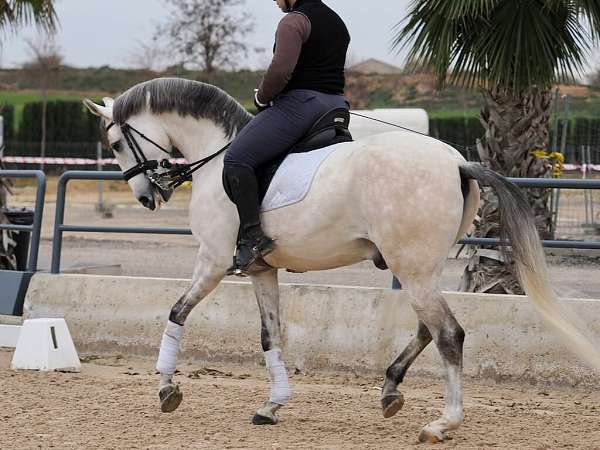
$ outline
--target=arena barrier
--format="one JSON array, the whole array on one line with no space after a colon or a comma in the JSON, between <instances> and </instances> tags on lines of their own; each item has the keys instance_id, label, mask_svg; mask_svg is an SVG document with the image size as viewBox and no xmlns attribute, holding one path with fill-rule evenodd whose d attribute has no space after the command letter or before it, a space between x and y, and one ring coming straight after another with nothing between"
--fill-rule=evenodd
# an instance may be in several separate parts
<instances>
[{"instance_id":1,"label":"arena barrier","mask_svg":"<svg viewBox=\"0 0 600 450\"><path fill-rule=\"evenodd\" d=\"M362 372L383 374L386 367L403 349L416 331L416 318L403 292L377 288L282 284L281 292L282 332L287 363L290 370ZM190 284L188 280L77 275L54 275L38 273L32 279L26 302L25 318L65 317L80 353L136 355L155 358L170 308ZM600 378L571 355L541 320L526 297L456 293L444 293L445 297L466 331L465 352L465 375L491 380L537 383L598 385ZM186 324L182 358L194 358L200 364L225 361L259 364L263 359L260 343L260 319L250 283L224 282L195 309ZM600 300L582 299L567 302L589 329L594 342L600 342ZM441 375L441 363L433 345L416 360L408 375Z\"/></svg>"}]
</instances>

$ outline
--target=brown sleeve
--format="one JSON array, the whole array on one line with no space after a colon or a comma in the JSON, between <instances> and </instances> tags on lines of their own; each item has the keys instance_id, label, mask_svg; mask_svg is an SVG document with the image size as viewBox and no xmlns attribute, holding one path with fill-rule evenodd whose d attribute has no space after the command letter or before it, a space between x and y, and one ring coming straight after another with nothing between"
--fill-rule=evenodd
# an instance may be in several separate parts
<instances>
[{"instance_id":1,"label":"brown sleeve","mask_svg":"<svg viewBox=\"0 0 600 450\"><path fill-rule=\"evenodd\" d=\"M258 100L262 103L267 103L273 100L277 95L281 93L289 81L296 66L304 43L308 40L311 30L311 25L309 20L303 13L287 13L280 22L276 34L276 42L274 55L271 63L261 83L258 93Z\"/></svg>"}]
</instances>

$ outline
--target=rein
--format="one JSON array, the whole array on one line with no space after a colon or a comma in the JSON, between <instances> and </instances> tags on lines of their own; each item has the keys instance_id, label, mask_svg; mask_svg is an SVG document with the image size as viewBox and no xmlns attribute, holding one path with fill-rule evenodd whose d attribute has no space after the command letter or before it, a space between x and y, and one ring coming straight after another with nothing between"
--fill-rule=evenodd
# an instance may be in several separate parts
<instances>
[{"instance_id":1,"label":"rein","mask_svg":"<svg viewBox=\"0 0 600 450\"><path fill-rule=\"evenodd\" d=\"M462 148L466 151L469 147L464 145L455 143L442 139L433 137L429 135L406 127L378 119L350 111L350 114L359 117L391 126L397 128L402 129L406 131L428 137L441 142L449 145L456 148Z\"/></svg>"},{"instance_id":2,"label":"rein","mask_svg":"<svg viewBox=\"0 0 600 450\"><path fill-rule=\"evenodd\" d=\"M142 150L133 133L137 134L140 138L146 141L165 153L170 156L169 151L143 134L127 123L120 126L123 135L138 164L123 173L125 182L140 174L151 172L148 176L149 180L159 188L163 190L174 190L185 182L190 180L192 174L225 151L230 147L231 143L229 143L216 152L200 160L187 164L172 164L169 159L157 160L148 160ZM117 123L111 122L106 128L107 133ZM162 173L153 172L160 167L168 170Z\"/></svg>"}]
</instances>

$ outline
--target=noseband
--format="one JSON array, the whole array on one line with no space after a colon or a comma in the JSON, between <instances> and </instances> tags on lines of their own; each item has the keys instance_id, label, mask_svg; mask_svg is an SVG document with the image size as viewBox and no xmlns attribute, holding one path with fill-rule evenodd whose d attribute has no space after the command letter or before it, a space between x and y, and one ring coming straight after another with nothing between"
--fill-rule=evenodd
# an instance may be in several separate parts
<instances>
[{"instance_id":1,"label":"noseband","mask_svg":"<svg viewBox=\"0 0 600 450\"><path fill-rule=\"evenodd\" d=\"M170 157L170 152L160 145L149 138L129 124L125 123L120 128L128 146L136 159L137 165L126 171L123 174L125 182L140 174L145 174L151 183L163 191L171 191L175 189L185 182L191 180L191 175L213 159L228 149L231 143L229 143L219 150L205 158L189 164L172 164L169 159L155 160L148 160L133 134L134 133L166 154ZM118 124L111 122L106 128L106 133L114 126ZM155 172L159 168L167 169L167 171L161 173Z\"/></svg>"}]
</instances>

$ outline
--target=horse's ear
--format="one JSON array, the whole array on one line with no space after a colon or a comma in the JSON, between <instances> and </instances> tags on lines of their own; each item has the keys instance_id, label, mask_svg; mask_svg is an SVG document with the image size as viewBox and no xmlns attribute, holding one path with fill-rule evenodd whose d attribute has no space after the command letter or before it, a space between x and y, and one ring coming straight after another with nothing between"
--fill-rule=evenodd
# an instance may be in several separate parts
<instances>
[{"instance_id":1,"label":"horse's ear","mask_svg":"<svg viewBox=\"0 0 600 450\"><path fill-rule=\"evenodd\" d=\"M98 105L86 98L83 101L84 106L93 114L95 115L112 121L112 107Z\"/></svg>"},{"instance_id":2,"label":"horse's ear","mask_svg":"<svg viewBox=\"0 0 600 450\"><path fill-rule=\"evenodd\" d=\"M105 106L111 108L113 107L114 103L114 99L110 97L103 97L103 101Z\"/></svg>"}]
</instances>

